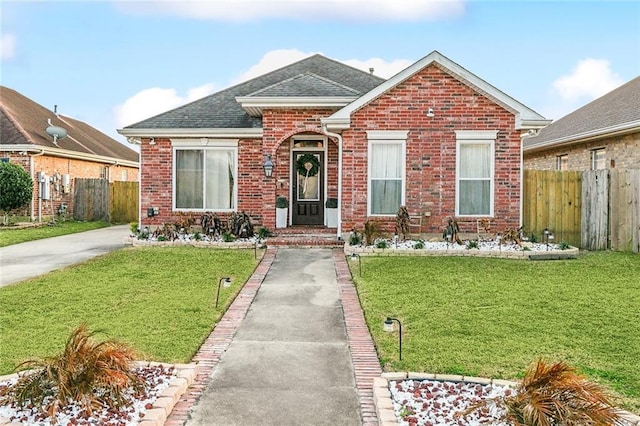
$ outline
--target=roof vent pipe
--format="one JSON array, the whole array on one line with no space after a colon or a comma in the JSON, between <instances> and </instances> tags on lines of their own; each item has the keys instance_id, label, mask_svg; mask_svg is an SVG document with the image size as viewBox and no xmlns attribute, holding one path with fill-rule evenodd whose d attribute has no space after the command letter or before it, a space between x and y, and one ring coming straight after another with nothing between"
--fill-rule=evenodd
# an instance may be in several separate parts
<instances>
[{"instance_id":1,"label":"roof vent pipe","mask_svg":"<svg viewBox=\"0 0 640 426\"><path fill-rule=\"evenodd\" d=\"M369 69L370 74L373 75L374 73L374 69L375 68L371 67Z\"/></svg>"}]
</instances>

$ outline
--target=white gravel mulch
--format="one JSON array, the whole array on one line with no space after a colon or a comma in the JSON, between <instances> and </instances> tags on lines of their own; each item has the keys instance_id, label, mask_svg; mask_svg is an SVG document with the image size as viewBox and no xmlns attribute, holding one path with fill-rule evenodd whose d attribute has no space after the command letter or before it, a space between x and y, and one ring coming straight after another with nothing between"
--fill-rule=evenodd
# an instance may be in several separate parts
<instances>
[{"instance_id":1,"label":"white gravel mulch","mask_svg":"<svg viewBox=\"0 0 640 426\"><path fill-rule=\"evenodd\" d=\"M480 425L509 426L501 418L505 414L504 410L495 405L491 404L464 417L459 415L472 405L484 399L511 395L515 390L508 386L486 385L471 383L428 380L416 380L406 379L399 381L390 381L389 386L395 413L400 425L405 426L411 425L432 426L471 426Z\"/></svg>"},{"instance_id":2,"label":"white gravel mulch","mask_svg":"<svg viewBox=\"0 0 640 426\"><path fill-rule=\"evenodd\" d=\"M129 395L128 400L132 403L116 411L105 407L93 411L92 416L86 416L81 408L75 404L70 404L56 415L55 425L59 426L74 425L80 425L87 426L92 425L135 426L143 419L146 412L157 398L170 384L177 376L173 367L167 368L161 365L145 367L136 367L133 371L141 377L148 386L143 396L139 398ZM49 426L54 424L51 418L44 415L35 407L21 410L9 405L2 405L0 409L0 417L21 422L25 424L37 426ZM14 383L16 379L6 382L0 382L0 390L8 385Z\"/></svg>"}]
</instances>

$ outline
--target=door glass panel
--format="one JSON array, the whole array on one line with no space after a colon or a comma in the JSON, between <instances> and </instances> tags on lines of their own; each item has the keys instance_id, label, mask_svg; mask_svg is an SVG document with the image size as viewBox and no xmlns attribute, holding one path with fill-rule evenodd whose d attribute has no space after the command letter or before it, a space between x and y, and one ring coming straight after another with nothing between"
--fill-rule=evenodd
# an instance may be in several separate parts
<instances>
[{"instance_id":1,"label":"door glass panel","mask_svg":"<svg viewBox=\"0 0 640 426\"><path fill-rule=\"evenodd\" d=\"M301 201L319 201L319 174L321 165L319 155L317 154L300 153L296 155L296 165L300 163L301 167L296 169L297 183L297 199ZM301 162L308 157L310 161ZM315 162L311 160L311 156L316 160Z\"/></svg>"}]
</instances>

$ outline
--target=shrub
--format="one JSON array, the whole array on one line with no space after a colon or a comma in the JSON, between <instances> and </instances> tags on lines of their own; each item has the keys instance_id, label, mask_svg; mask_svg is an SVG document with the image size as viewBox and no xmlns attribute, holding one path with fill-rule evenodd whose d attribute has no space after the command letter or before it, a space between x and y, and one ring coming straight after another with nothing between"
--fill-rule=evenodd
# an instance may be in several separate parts
<instances>
[{"instance_id":1,"label":"shrub","mask_svg":"<svg viewBox=\"0 0 640 426\"><path fill-rule=\"evenodd\" d=\"M232 242L236 239L235 238L231 232L225 232L222 234L222 238L224 242Z\"/></svg>"},{"instance_id":2,"label":"shrub","mask_svg":"<svg viewBox=\"0 0 640 426\"><path fill-rule=\"evenodd\" d=\"M522 380L516 388L516 392L504 397L486 399L472 406L466 411L465 415L479 409L486 409L492 404L504 407L506 411L506 421L516 425L542 426L559 425L571 426L588 425L624 425L616 409L612 404L609 396L601 385L590 382L582 376L576 373L575 369L562 362L551 364L539 360L530 367Z\"/></svg>"},{"instance_id":3,"label":"shrub","mask_svg":"<svg viewBox=\"0 0 640 426\"><path fill-rule=\"evenodd\" d=\"M466 249L478 249L479 247L478 241L474 240L468 240L466 244Z\"/></svg>"},{"instance_id":4,"label":"shrub","mask_svg":"<svg viewBox=\"0 0 640 426\"><path fill-rule=\"evenodd\" d=\"M376 248L385 249L389 247L389 245L387 241L385 240L380 240L375 243Z\"/></svg>"},{"instance_id":5,"label":"shrub","mask_svg":"<svg viewBox=\"0 0 640 426\"><path fill-rule=\"evenodd\" d=\"M19 165L2 161L0 164L0 209L4 214L3 222L7 224L7 215L10 210L19 208L24 206L30 202L33 194L33 181L27 171Z\"/></svg>"},{"instance_id":6,"label":"shrub","mask_svg":"<svg viewBox=\"0 0 640 426\"><path fill-rule=\"evenodd\" d=\"M276 200L276 208L288 208L289 205L288 200L287 198L283 197L277 197Z\"/></svg>"},{"instance_id":7,"label":"shrub","mask_svg":"<svg viewBox=\"0 0 640 426\"><path fill-rule=\"evenodd\" d=\"M257 234L260 239L264 239L269 237L273 235L272 234L271 232L268 228L264 227L262 227L258 229L258 233Z\"/></svg>"},{"instance_id":8,"label":"shrub","mask_svg":"<svg viewBox=\"0 0 640 426\"><path fill-rule=\"evenodd\" d=\"M364 239L366 245L373 245L375 240L381 235L381 227L379 222L369 220L364 223L364 229L363 233Z\"/></svg>"},{"instance_id":9,"label":"shrub","mask_svg":"<svg viewBox=\"0 0 640 426\"><path fill-rule=\"evenodd\" d=\"M58 410L68 405L70 401L78 402L89 416L93 409L106 405L111 408L117 408L125 404L125 392L129 390L139 391L143 389L145 383L130 370L134 359L133 349L112 339L97 343L93 338L98 332L89 332L86 325L82 324L72 331L67 340L63 351L60 355L39 360L31 360L23 362L16 369L26 368L36 369L20 376L17 382L4 389L0 395L0 404L16 404L24 408L31 404L44 410L49 416L54 417Z\"/></svg>"},{"instance_id":10,"label":"shrub","mask_svg":"<svg viewBox=\"0 0 640 426\"><path fill-rule=\"evenodd\" d=\"M132 235L136 235L139 233L138 224L137 222L134 222L130 223L130 230Z\"/></svg>"},{"instance_id":11,"label":"shrub","mask_svg":"<svg viewBox=\"0 0 640 426\"><path fill-rule=\"evenodd\" d=\"M414 250L415 249L424 249L425 247L424 241L420 240L413 245Z\"/></svg>"},{"instance_id":12,"label":"shrub","mask_svg":"<svg viewBox=\"0 0 640 426\"><path fill-rule=\"evenodd\" d=\"M409 234L410 228L410 216L406 207L401 205L396 215L395 226L395 231L397 235L402 235L403 240L406 240L407 235Z\"/></svg>"},{"instance_id":13,"label":"shrub","mask_svg":"<svg viewBox=\"0 0 640 426\"><path fill-rule=\"evenodd\" d=\"M326 208L337 208L338 206L338 199L336 198L327 198L325 205Z\"/></svg>"},{"instance_id":14,"label":"shrub","mask_svg":"<svg viewBox=\"0 0 640 426\"><path fill-rule=\"evenodd\" d=\"M362 234L360 234L357 230L353 229L350 234L349 239L349 245L353 246L362 244Z\"/></svg>"},{"instance_id":15,"label":"shrub","mask_svg":"<svg viewBox=\"0 0 640 426\"><path fill-rule=\"evenodd\" d=\"M558 248L561 250L566 250L570 248L569 242L563 241L559 243Z\"/></svg>"}]
</instances>

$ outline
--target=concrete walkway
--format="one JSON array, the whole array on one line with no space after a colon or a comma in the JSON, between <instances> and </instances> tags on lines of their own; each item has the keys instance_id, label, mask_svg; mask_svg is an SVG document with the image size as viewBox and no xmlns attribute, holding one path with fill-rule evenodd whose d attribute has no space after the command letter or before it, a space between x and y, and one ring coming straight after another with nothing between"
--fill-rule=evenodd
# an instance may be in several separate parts
<instances>
[{"instance_id":1,"label":"concrete walkway","mask_svg":"<svg viewBox=\"0 0 640 426\"><path fill-rule=\"evenodd\" d=\"M118 249L125 247L124 240L129 233L129 225L120 225L85 232L27 242L0 248L0 287L38 276L48 272L86 261L91 258Z\"/></svg>"},{"instance_id":2,"label":"concrete walkway","mask_svg":"<svg viewBox=\"0 0 640 426\"><path fill-rule=\"evenodd\" d=\"M362 425L359 402L332 252L325 249L279 249L267 274L255 298L226 351L222 356L198 402L192 409L187 425L196 426L237 425Z\"/></svg>"}]
</instances>

